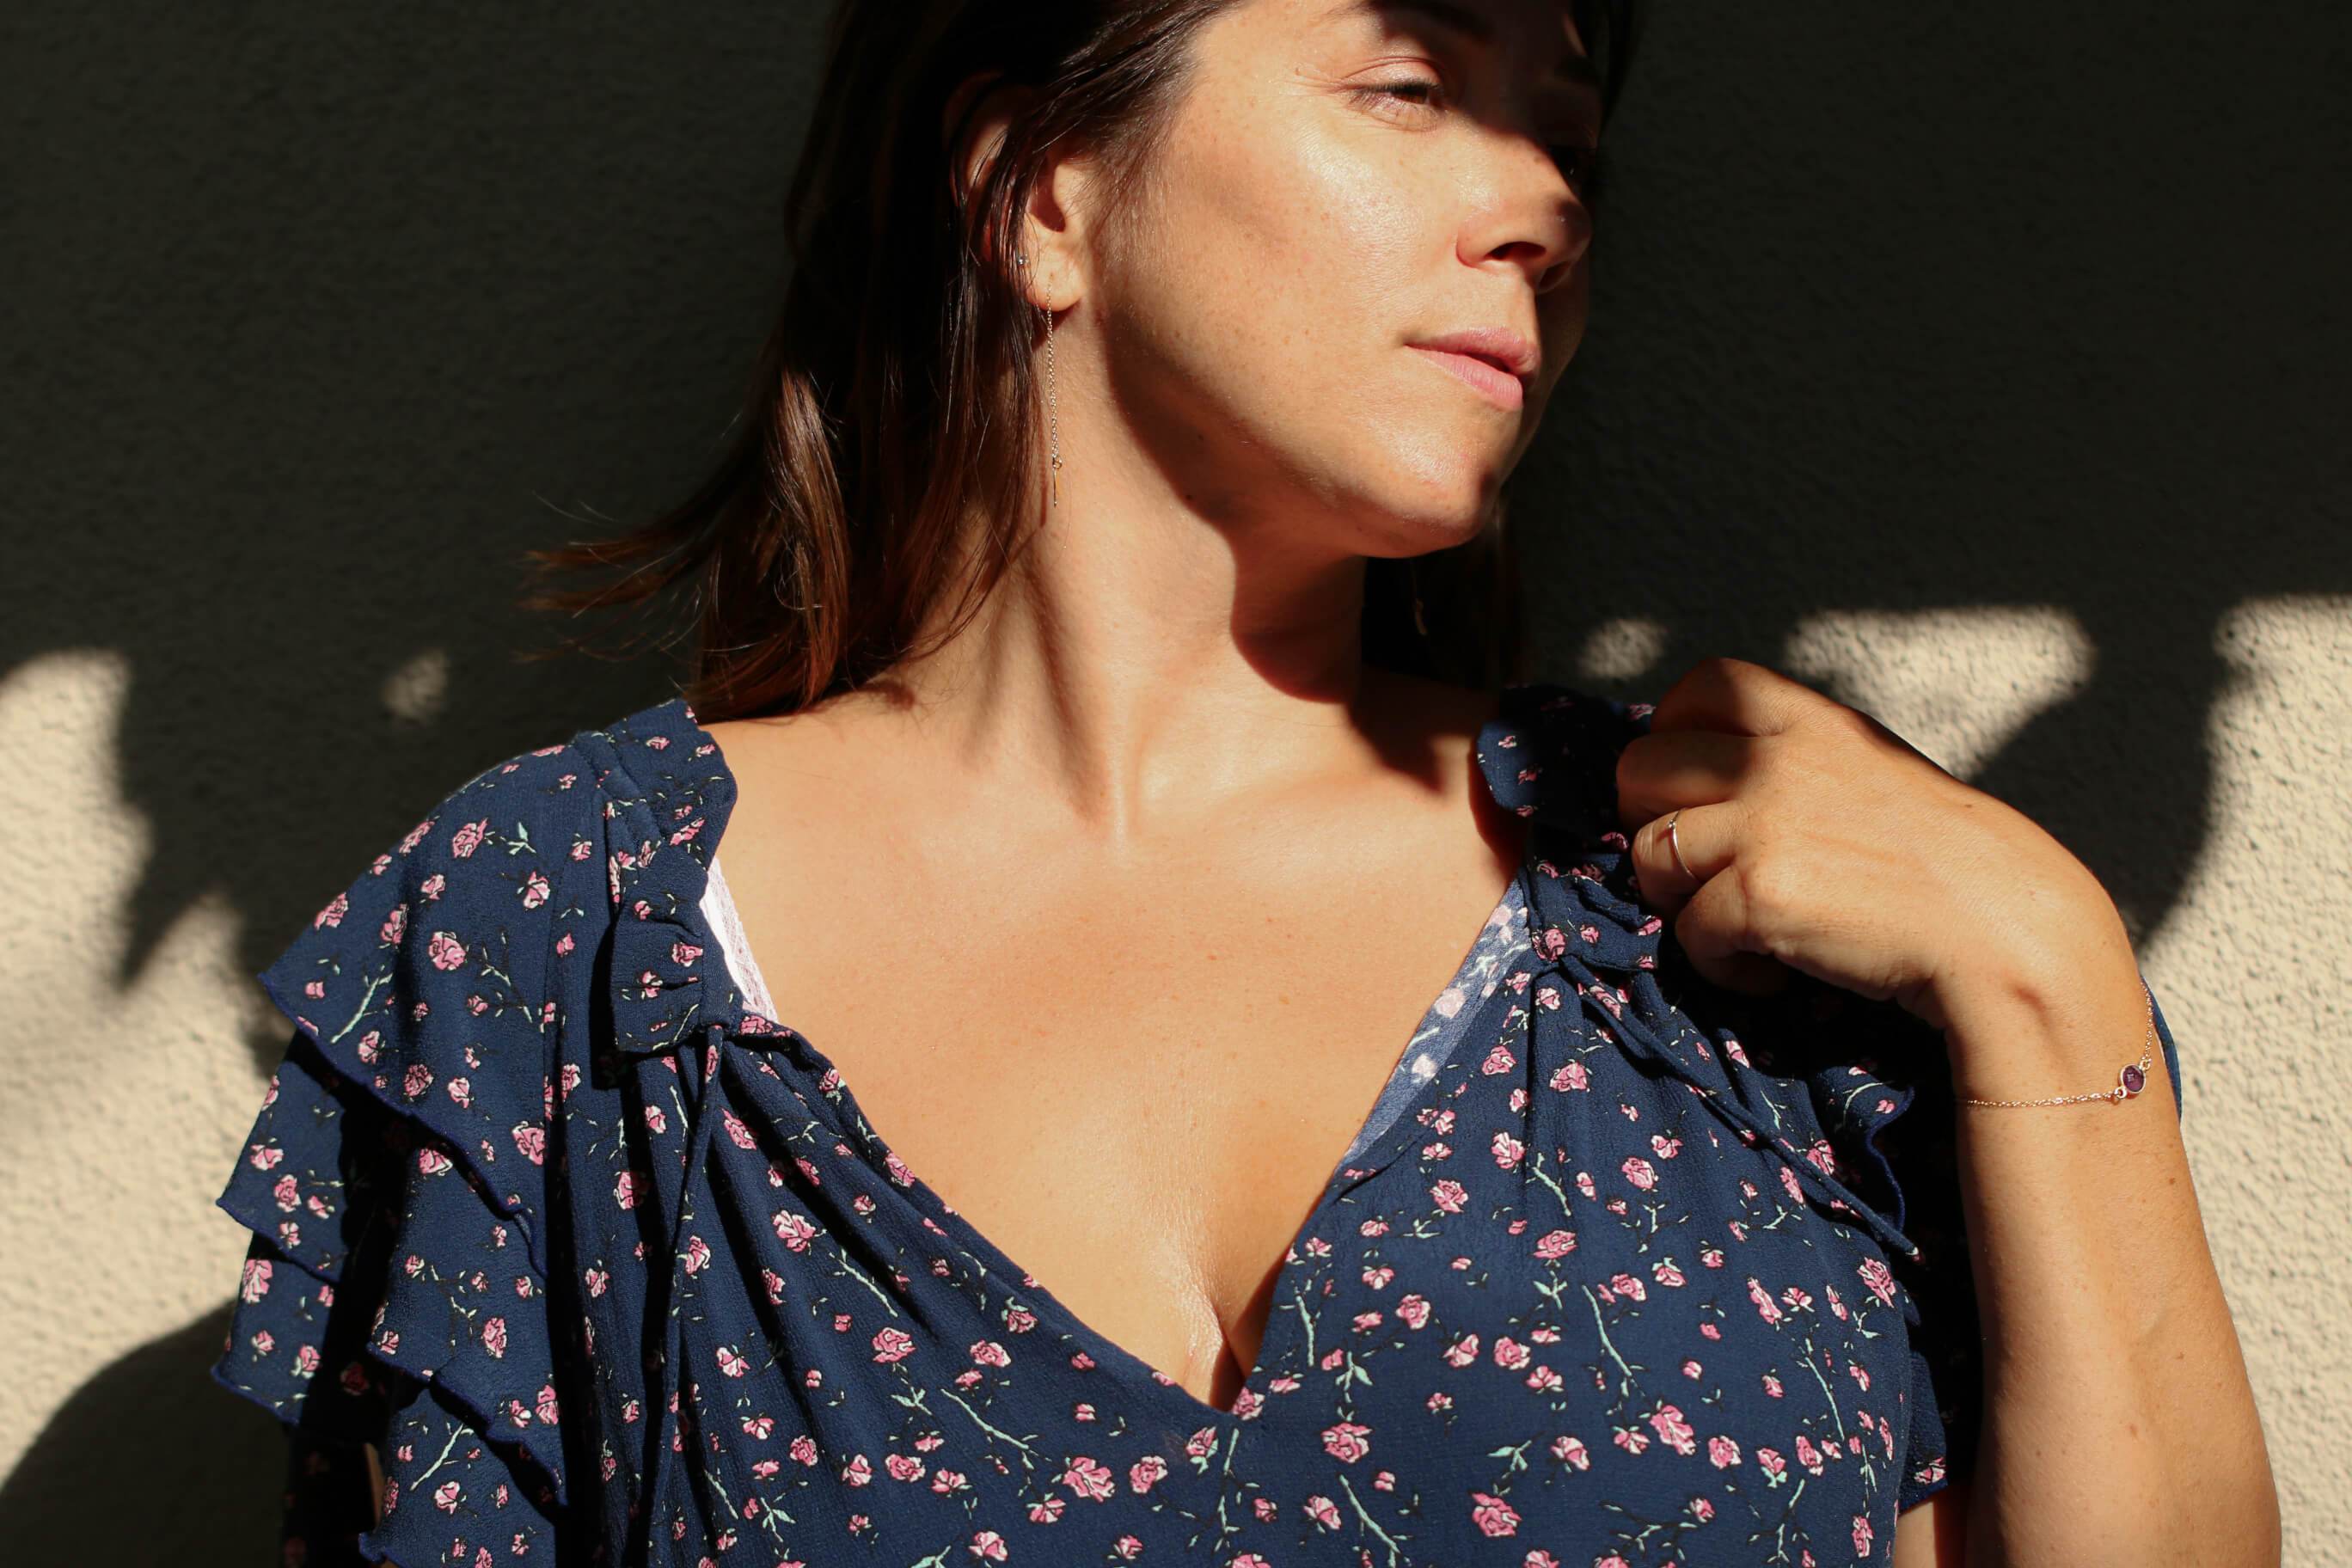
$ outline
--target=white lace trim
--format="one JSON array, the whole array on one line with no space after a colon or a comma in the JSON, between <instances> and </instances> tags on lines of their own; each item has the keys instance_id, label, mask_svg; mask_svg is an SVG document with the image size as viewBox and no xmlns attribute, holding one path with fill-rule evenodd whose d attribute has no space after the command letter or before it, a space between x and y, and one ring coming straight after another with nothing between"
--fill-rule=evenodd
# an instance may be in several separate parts
<instances>
[{"instance_id":1,"label":"white lace trim","mask_svg":"<svg viewBox=\"0 0 2352 1568\"><path fill-rule=\"evenodd\" d=\"M718 937L725 966L742 995L743 1006L771 1019L775 1018L774 1005L751 952L736 906L720 868L719 857L715 852L709 868L705 890L699 901L705 919Z\"/></svg>"}]
</instances>

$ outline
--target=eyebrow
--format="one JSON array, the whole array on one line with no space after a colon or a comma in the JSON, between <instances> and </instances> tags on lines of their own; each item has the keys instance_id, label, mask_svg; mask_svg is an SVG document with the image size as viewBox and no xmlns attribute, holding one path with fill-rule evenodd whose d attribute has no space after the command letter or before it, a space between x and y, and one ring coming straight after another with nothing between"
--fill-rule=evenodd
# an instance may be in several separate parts
<instances>
[{"instance_id":1,"label":"eyebrow","mask_svg":"<svg viewBox=\"0 0 2352 1568\"><path fill-rule=\"evenodd\" d=\"M1492 47L1496 42L1496 29L1486 16L1454 0L1354 0L1341 8L1339 16L1370 15L1383 18L1397 13L1412 13ZM1599 91L1603 83L1589 55L1574 54L1565 57L1551 74L1554 79Z\"/></svg>"}]
</instances>

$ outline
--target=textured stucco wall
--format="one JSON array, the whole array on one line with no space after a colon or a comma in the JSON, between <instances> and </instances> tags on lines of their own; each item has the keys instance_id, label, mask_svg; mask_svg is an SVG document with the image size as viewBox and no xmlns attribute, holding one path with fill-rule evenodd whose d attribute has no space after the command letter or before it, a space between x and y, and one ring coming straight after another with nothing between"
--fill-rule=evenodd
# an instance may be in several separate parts
<instances>
[{"instance_id":1,"label":"textured stucco wall","mask_svg":"<svg viewBox=\"0 0 2352 1568\"><path fill-rule=\"evenodd\" d=\"M0 1387L0 1540L30 1561L169 1562L184 1568L259 1561L269 1551L276 1428L201 1376L220 1339L245 1235L212 1205L283 1037L249 976L352 868L481 764L666 694L656 666L519 666L509 650L545 637L509 610L514 552L635 516L686 485L719 435L780 265L772 216L807 104L815 6L744 6L685 21L582 12L209 16L104 5L0 23L0 297L8 374L0 394L0 784L14 809L0 946L0 1332L17 1352ZM2197 1189L2257 1386L2297 1563L2345 1561L2352 1483L2341 1431L2352 1363L2339 1323L2351 1173L2352 559L2344 383L2347 217L2315 195L2352 143L2320 12L2241 30L2174 0L2116 20L2010 5L1869 16L1828 5L1664 10L1619 126L1591 333L1515 489L1546 673L1622 696L1652 696L1705 653L1759 658L1871 710L1937 759L2045 823L2115 890L2179 1043Z\"/></svg>"}]
</instances>

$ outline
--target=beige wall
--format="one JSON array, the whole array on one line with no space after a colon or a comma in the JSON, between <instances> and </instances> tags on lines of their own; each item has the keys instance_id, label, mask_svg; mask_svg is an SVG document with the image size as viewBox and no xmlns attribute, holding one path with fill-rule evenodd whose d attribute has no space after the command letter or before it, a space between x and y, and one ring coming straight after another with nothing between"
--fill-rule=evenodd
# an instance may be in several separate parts
<instances>
[{"instance_id":1,"label":"beige wall","mask_svg":"<svg viewBox=\"0 0 2352 1568\"><path fill-rule=\"evenodd\" d=\"M235 1517L260 1529L275 1426L199 1379L221 1333L247 1233L211 1205L257 1105L278 1019L240 970L240 953L272 951L291 929L249 933L226 898L200 898L174 912L133 973L122 973L142 868L157 846L119 784L117 742L129 672L115 656L57 652L0 679L0 783L18 811L13 898L0 902L0 1079L8 1088L0 1163L0 1342L19 1348L0 1391L0 1470L14 1489L75 1460L214 1472ZM2342 1331L2352 1138L2352 982L2346 935L2352 907L2352 598L2313 595L2247 601L2218 628L2212 652L2231 671L2229 693L2206 718L2208 828L2186 887L2137 941L2175 1032L2186 1082L2184 1131L2207 1226L2255 1382L2288 1521L2289 1563L2322 1563L2352 1531L2352 1455L2336 1440L2352 1397L2352 1339ZM1907 615L1813 613L1790 637L1777 666L1868 709L1958 774L1976 777L2035 713L2069 700L2090 676L2097 653L2064 610L2025 605ZM1564 678L1655 693L1673 672L1652 668L1662 628L1618 619L1597 626ZM437 699L407 661L383 672L385 707L429 725ZM117 1467L97 1480L80 1467L58 1483L90 1501L155 1484ZM289 890L277 926L298 918L314 887ZM2101 799L2108 781L2084 776L2078 789ZM2116 737L2119 765L2136 762L2129 737Z\"/></svg>"}]
</instances>

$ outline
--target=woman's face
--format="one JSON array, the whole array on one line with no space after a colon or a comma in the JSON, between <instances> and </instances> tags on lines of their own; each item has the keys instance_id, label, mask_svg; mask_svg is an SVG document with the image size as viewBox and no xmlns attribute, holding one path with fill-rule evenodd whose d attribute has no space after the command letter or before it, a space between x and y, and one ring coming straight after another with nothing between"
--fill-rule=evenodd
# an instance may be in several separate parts
<instances>
[{"instance_id":1,"label":"woman's face","mask_svg":"<svg viewBox=\"0 0 2352 1568\"><path fill-rule=\"evenodd\" d=\"M1500 483L1520 458L1584 324L1591 219L1578 195L1599 131L1599 95L1560 0L1242 0L1196 34L1194 77L1136 207L1113 216L1088 252L1085 297L1103 374L1128 433L1204 513L1237 531L1258 523L1336 554L1406 555L1458 542L1478 531ZM1477 329L1524 337L1528 360L1517 377L1414 346Z\"/></svg>"}]
</instances>

